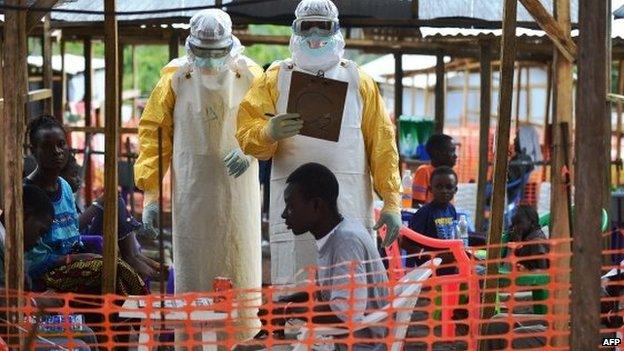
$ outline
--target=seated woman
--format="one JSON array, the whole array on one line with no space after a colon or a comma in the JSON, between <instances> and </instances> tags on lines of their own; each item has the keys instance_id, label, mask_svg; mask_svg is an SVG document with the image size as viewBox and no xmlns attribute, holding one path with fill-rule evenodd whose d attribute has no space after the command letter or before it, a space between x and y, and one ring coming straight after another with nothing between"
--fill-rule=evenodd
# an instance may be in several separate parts
<instances>
[{"instance_id":1,"label":"seated woman","mask_svg":"<svg viewBox=\"0 0 624 351\"><path fill-rule=\"evenodd\" d=\"M63 126L53 116L43 115L34 119L29 123L28 136L32 153L38 164L38 168L23 181L27 184L35 185L44 190L52 202L54 209L54 218L51 230L45 233L33 248L25 254L28 264L28 273L37 289L51 288L57 292L100 293L100 284L103 265L100 255L86 252L78 230L78 214L70 185L59 175L67 162L68 151ZM121 259L118 263L118 293L123 294L143 294L147 292L144 281Z\"/></svg>"},{"instance_id":2,"label":"seated woman","mask_svg":"<svg viewBox=\"0 0 624 351\"><path fill-rule=\"evenodd\" d=\"M35 247L43 235L51 229L54 216L54 208L43 190L33 185L24 185L23 190L23 250L28 251ZM68 338L69 333L60 326L54 326L57 331L52 332L44 325L40 325L37 334L46 339L47 343L40 339L35 339L33 343L36 350L49 350L58 349L62 346L66 347L71 344L74 349L82 351L97 350L97 342L92 330L85 325L72 323L70 327L74 332L73 338ZM4 288L5 284L4 263L4 232L3 221L0 215L0 288ZM49 308L62 308L64 301L57 299L38 297L33 302L37 307L45 310ZM28 291L30 284L26 278L24 290ZM45 319L46 313L41 318Z\"/></svg>"},{"instance_id":3,"label":"seated woman","mask_svg":"<svg viewBox=\"0 0 624 351\"><path fill-rule=\"evenodd\" d=\"M118 234L117 239L120 252L120 257L127 263L144 279L154 278L157 274L160 267L157 262L145 256L141 252L141 248L137 240L137 234L143 230L142 223L136 220L128 210L124 201L121 196L118 196ZM80 233L90 239L94 238L99 239L96 246L101 246L103 241L104 211L104 197L100 196L92 204L79 214L78 223ZM65 166L62 170L60 176L67 181L74 193L78 192L82 185L82 180L80 174L80 167L73 155L69 153L67 162ZM84 242L89 246L87 240Z\"/></svg>"}]
</instances>

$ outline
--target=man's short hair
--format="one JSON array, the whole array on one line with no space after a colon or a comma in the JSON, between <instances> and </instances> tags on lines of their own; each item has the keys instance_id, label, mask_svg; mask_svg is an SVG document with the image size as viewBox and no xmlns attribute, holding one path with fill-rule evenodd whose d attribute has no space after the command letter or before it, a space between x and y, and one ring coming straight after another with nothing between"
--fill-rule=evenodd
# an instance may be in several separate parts
<instances>
[{"instance_id":1,"label":"man's short hair","mask_svg":"<svg viewBox=\"0 0 624 351\"><path fill-rule=\"evenodd\" d=\"M37 186L29 184L25 184L23 187L23 202L24 214L39 216L49 216L53 218L55 213L54 208L51 201L47 195L42 189Z\"/></svg>"},{"instance_id":2,"label":"man's short hair","mask_svg":"<svg viewBox=\"0 0 624 351\"><path fill-rule=\"evenodd\" d=\"M323 165L316 163L308 163L301 166L291 173L287 179L286 184L299 185L303 195L307 200L315 198L320 198L332 205L336 205L339 193L339 184L333 172Z\"/></svg>"},{"instance_id":3,"label":"man's short hair","mask_svg":"<svg viewBox=\"0 0 624 351\"><path fill-rule=\"evenodd\" d=\"M453 139L451 136L444 134L434 134L432 135L431 135L427 142L425 146L426 152L430 155L431 155L436 152L435 151L439 150L444 147L446 143L452 143Z\"/></svg>"},{"instance_id":4,"label":"man's short hair","mask_svg":"<svg viewBox=\"0 0 624 351\"><path fill-rule=\"evenodd\" d=\"M455 178L456 184L458 181L458 177L456 173L451 167L445 166L440 166L435 168L430 177L430 183L433 181L434 177L438 176L447 175L451 175Z\"/></svg>"}]
</instances>

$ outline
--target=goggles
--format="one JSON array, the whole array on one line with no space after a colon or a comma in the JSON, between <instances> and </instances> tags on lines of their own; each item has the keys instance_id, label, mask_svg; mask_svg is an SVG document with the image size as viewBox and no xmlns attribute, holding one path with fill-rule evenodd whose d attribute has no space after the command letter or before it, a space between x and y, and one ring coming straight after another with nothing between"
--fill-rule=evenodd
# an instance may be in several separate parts
<instances>
[{"instance_id":1,"label":"goggles","mask_svg":"<svg viewBox=\"0 0 624 351\"><path fill-rule=\"evenodd\" d=\"M308 36L313 34L317 34L321 36L330 36L335 34L340 28L339 24L337 20L329 20L325 17L304 17L293 21L292 28L295 35L302 36Z\"/></svg>"},{"instance_id":2,"label":"goggles","mask_svg":"<svg viewBox=\"0 0 624 351\"><path fill-rule=\"evenodd\" d=\"M232 48L233 44L231 43L229 46L220 48L207 48L196 46L192 44L189 44L190 51L197 57L204 58L222 58L228 55Z\"/></svg>"}]
</instances>

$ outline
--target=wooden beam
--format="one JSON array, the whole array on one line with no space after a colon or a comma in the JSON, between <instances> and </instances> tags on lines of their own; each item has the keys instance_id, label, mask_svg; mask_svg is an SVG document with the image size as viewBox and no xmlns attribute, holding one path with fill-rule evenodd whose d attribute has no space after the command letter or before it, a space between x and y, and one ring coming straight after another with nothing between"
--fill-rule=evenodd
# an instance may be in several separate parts
<instances>
[{"instance_id":1,"label":"wooden beam","mask_svg":"<svg viewBox=\"0 0 624 351\"><path fill-rule=\"evenodd\" d=\"M27 59L26 16L25 11L5 10L4 48L11 48L3 51L4 70L3 70L4 100L2 128L4 132L4 162L2 166L5 170L2 181L4 190L4 200L3 207L6 231L4 263L7 306L14 306L20 311L24 303L24 299L15 296L9 297L8 292L22 296L24 284L23 225L22 183L23 161L23 151L26 117ZM19 337L15 340L9 340L10 345L22 345L19 331L11 328L10 333ZM8 0L4 3L11 6L26 6L26 0ZM7 316L8 320L21 321L21 312L17 312Z\"/></svg>"},{"instance_id":2,"label":"wooden beam","mask_svg":"<svg viewBox=\"0 0 624 351\"><path fill-rule=\"evenodd\" d=\"M394 87L394 118L396 127L395 140L397 146L397 150L400 150L399 139L400 141L400 118L403 113L403 76L402 53L394 53L395 64ZM401 171L401 162L399 162L399 171Z\"/></svg>"},{"instance_id":3,"label":"wooden beam","mask_svg":"<svg viewBox=\"0 0 624 351\"><path fill-rule=\"evenodd\" d=\"M492 80L491 47L488 43L482 44L480 62L481 66L480 79L480 114L479 137L479 159L477 193L476 226L478 232L485 230L485 222L484 218L485 212L487 176L488 167L489 141L491 114L491 88Z\"/></svg>"},{"instance_id":4,"label":"wooden beam","mask_svg":"<svg viewBox=\"0 0 624 351\"><path fill-rule=\"evenodd\" d=\"M116 0L104 0L105 11L110 14L105 15L105 84L105 149L106 153L105 162L105 183L104 242L104 256L103 293L112 294L116 292L116 274L118 217L117 198L118 188L117 167L119 136L118 119L119 96L118 55L118 34L117 21L115 16Z\"/></svg>"},{"instance_id":5,"label":"wooden beam","mask_svg":"<svg viewBox=\"0 0 624 351\"><path fill-rule=\"evenodd\" d=\"M549 37L562 55L570 62L574 62L577 55L577 46L571 38L569 29L567 29L555 20L547 11L539 0L519 0L535 20L540 27Z\"/></svg>"},{"instance_id":6,"label":"wooden beam","mask_svg":"<svg viewBox=\"0 0 624 351\"><path fill-rule=\"evenodd\" d=\"M37 89L24 94L24 96L27 102L31 102L44 100L49 99L52 97L52 90L48 89ZM4 98L0 98L0 103L4 103Z\"/></svg>"},{"instance_id":7,"label":"wooden beam","mask_svg":"<svg viewBox=\"0 0 624 351\"><path fill-rule=\"evenodd\" d=\"M443 133L444 129L445 109L445 77L444 54L442 53L438 53L436 63L436 74L435 97L435 133Z\"/></svg>"},{"instance_id":8,"label":"wooden beam","mask_svg":"<svg viewBox=\"0 0 624 351\"><path fill-rule=\"evenodd\" d=\"M91 127L92 123L92 102L93 88L92 81L93 83L92 46L92 42L91 38L85 38L83 41L83 54L85 61L84 89L85 93L84 97L85 117L85 127ZM89 204L92 200L93 181L92 177L91 156L86 154L83 163L83 167L85 167L85 186L84 191L85 203ZM90 147L90 133L85 133L85 142L89 144L85 144L85 148Z\"/></svg>"},{"instance_id":9,"label":"wooden beam","mask_svg":"<svg viewBox=\"0 0 624 351\"><path fill-rule=\"evenodd\" d=\"M513 87L516 47L516 24L517 0L505 0L504 3L501 63L498 118L493 181L493 192L491 204L491 213L488 243L490 247L487 251L487 258L486 291L483 296L483 307L481 313L481 320L488 320L494 315L496 291L498 287L498 271L501 252L501 241L505 208L505 198L507 178L508 152L511 124ZM478 344L480 349L484 349L486 343L482 341ZM485 328L487 324L482 324L481 336L485 334Z\"/></svg>"},{"instance_id":10,"label":"wooden beam","mask_svg":"<svg viewBox=\"0 0 624 351\"><path fill-rule=\"evenodd\" d=\"M551 216L550 237L555 239L566 240L571 237L570 218L568 197L564 195L571 184L566 184L566 178L564 172L566 168L566 160L571 160L570 150L572 150L572 145L564 145L562 124L568 128L567 134L572 136L573 106L573 90L574 86L573 73L573 63L562 55L558 50L553 50L554 62L554 89L552 135L551 180ZM569 315L569 308L567 303L568 293L569 275L564 273L570 270L570 245L555 245L552 250L557 253L554 265L559 273L553 278L560 288L554 291L555 301L552 311L557 315ZM571 27L570 14L570 0L557 0L555 4L555 17L559 26L565 31L569 32ZM568 330L568 321L558 320L553 323L555 328L560 334L552 339L553 346L565 348L568 344L568 338L561 335ZM573 178L575 173L571 163L567 168Z\"/></svg>"},{"instance_id":11,"label":"wooden beam","mask_svg":"<svg viewBox=\"0 0 624 351\"><path fill-rule=\"evenodd\" d=\"M26 32L29 33L39 24L41 23L41 19L50 12L42 11L38 11L28 10L26 25ZM37 0L29 7L38 8L50 8L54 6L59 0Z\"/></svg>"},{"instance_id":12,"label":"wooden beam","mask_svg":"<svg viewBox=\"0 0 624 351\"><path fill-rule=\"evenodd\" d=\"M610 136L605 134L606 128L601 127L609 121L606 100L606 88L607 77L604 65L607 58L606 44L608 13L607 1L579 0L579 34L578 81L577 91L590 93L578 93L576 100L576 145L583 145L574 149L578 167L575 173L575 202L576 210L573 247L571 280L572 284L571 299L571 350L597 350L601 344L600 329L600 306L602 247L599 228L604 194L603 187L608 165L607 150L610 144Z\"/></svg>"},{"instance_id":13,"label":"wooden beam","mask_svg":"<svg viewBox=\"0 0 624 351\"><path fill-rule=\"evenodd\" d=\"M75 132L87 133L92 134L105 134L105 128L101 127L92 126L86 127L68 126L64 126L65 130L70 133ZM120 134L137 134L139 129L135 127L133 128L125 128L119 127Z\"/></svg>"},{"instance_id":14,"label":"wooden beam","mask_svg":"<svg viewBox=\"0 0 624 351\"><path fill-rule=\"evenodd\" d=\"M50 89L36 89L38 90L34 90L27 93L27 101L30 102L45 100L48 100L52 98L52 90Z\"/></svg>"},{"instance_id":15,"label":"wooden beam","mask_svg":"<svg viewBox=\"0 0 624 351\"><path fill-rule=\"evenodd\" d=\"M52 56L52 47L50 23L50 16L49 14L44 17L44 21L42 43L43 71L43 88L52 90L53 86L53 79ZM53 98L44 100L43 106L43 112L46 114L52 115L54 110L53 109Z\"/></svg>"}]
</instances>

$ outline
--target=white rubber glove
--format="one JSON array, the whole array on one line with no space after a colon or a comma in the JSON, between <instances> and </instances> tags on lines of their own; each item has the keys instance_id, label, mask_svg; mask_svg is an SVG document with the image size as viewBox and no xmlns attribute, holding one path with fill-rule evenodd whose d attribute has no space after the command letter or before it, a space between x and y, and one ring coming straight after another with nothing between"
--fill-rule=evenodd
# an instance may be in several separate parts
<instances>
[{"instance_id":1,"label":"white rubber glove","mask_svg":"<svg viewBox=\"0 0 624 351\"><path fill-rule=\"evenodd\" d=\"M251 164L250 157L244 154L240 148L236 148L228 153L223 159L223 161L228 169L229 175L235 178L240 176L248 169Z\"/></svg>"},{"instance_id":2,"label":"white rubber glove","mask_svg":"<svg viewBox=\"0 0 624 351\"><path fill-rule=\"evenodd\" d=\"M276 116L270 118L268 123L265 128L265 133L272 139L276 141L282 140L297 135L301 130L303 126L303 121L298 113L287 113L285 114L280 114Z\"/></svg>"},{"instance_id":3,"label":"white rubber glove","mask_svg":"<svg viewBox=\"0 0 624 351\"><path fill-rule=\"evenodd\" d=\"M144 204L142 216L143 229L143 233L147 235L151 236L152 239L157 237L158 233L157 230L158 226L158 222L159 206L157 202L147 200Z\"/></svg>"},{"instance_id":4,"label":"white rubber glove","mask_svg":"<svg viewBox=\"0 0 624 351\"><path fill-rule=\"evenodd\" d=\"M377 230L386 224L386 234L382 244L383 247L387 247L391 244L398 238L401 226L403 225L401 215L400 213L392 212L381 212L380 217L378 221L372 229Z\"/></svg>"}]
</instances>

